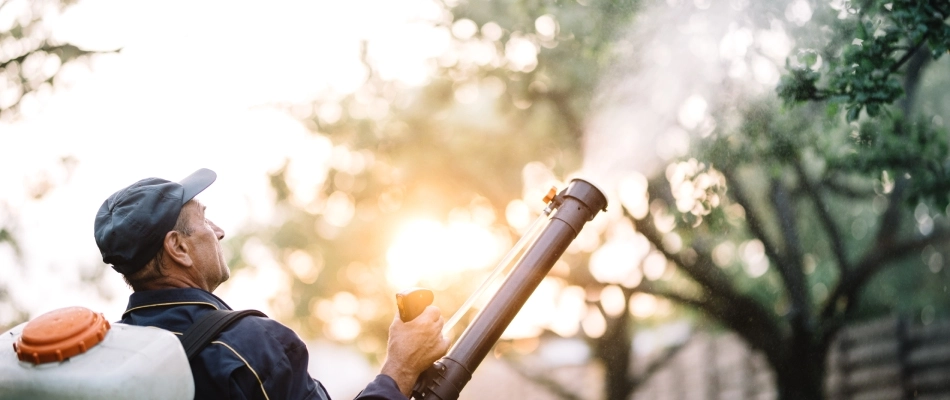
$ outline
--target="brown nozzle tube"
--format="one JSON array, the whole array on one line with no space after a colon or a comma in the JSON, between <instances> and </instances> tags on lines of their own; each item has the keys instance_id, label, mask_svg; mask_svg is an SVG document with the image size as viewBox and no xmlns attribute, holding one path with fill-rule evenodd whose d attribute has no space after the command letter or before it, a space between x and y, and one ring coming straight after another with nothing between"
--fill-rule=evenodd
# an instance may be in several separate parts
<instances>
[{"instance_id":1,"label":"brown nozzle tube","mask_svg":"<svg viewBox=\"0 0 950 400\"><path fill-rule=\"evenodd\" d=\"M499 289L461 335L445 357L435 363L421 375L413 389L413 398L418 399L456 400L478 366L542 280L588 221L592 220L599 211L606 210L607 201L605 195L591 183L580 179L573 179L567 187L551 200L549 207L554 209L550 222L533 243L529 244L523 256L514 267Z\"/></svg>"}]
</instances>

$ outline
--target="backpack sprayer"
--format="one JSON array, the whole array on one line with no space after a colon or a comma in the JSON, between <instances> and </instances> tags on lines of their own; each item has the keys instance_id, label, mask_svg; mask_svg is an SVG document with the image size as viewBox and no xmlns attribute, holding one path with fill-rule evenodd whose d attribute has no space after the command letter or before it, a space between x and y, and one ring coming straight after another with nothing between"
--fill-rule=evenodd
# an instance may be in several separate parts
<instances>
[{"instance_id":1,"label":"backpack sprayer","mask_svg":"<svg viewBox=\"0 0 950 400\"><path fill-rule=\"evenodd\" d=\"M498 290L476 316L444 357L436 362L419 377L413 389L413 398L418 399L456 400L478 366L542 280L588 221L592 220L599 211L606 210L607 201L603 193L592 184L584 180L574 178L567 187L555 196L553 187L544 200L548 205L540 216L480 286L444 325L443 334L448 333L482 293L504 271L510 271ZM433 293L426 289L409 289L396 295L397 308L403 321L412 320L433 301ZM509 268L513 259L517 261Z\"/></svg>"}]
</instances>

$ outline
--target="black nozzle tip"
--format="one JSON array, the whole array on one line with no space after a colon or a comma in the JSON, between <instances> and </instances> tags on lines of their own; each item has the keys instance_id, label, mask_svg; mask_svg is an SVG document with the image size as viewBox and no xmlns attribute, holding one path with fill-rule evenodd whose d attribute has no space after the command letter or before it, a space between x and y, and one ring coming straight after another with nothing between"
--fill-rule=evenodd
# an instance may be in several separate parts
<instances>
[{"instance_id":1,"label":"black nozzle tip","mask_svg":"<svg viewBox=\"0 0 950 400\"><path fill-rule=\"evenodd\" d=\"M564 192L565 196L576 198L587 206L591 210L595 213L598 211L607 211L607 199L603 191L594 184L584 179L576 178L571 180Z\"/></svg>"}]
</instances>

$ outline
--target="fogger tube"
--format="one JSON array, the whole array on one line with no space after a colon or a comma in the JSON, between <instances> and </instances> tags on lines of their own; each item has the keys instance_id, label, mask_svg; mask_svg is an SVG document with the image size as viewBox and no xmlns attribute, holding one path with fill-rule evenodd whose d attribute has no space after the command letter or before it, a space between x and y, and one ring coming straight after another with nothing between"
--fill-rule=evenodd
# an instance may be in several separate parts
<instances>
[{"instance_id":1,"label":"fogger tube","mask_svg":"<svg viewBox=\"0 0 950 400\"><path fill-rule=\"evenodd\" d=\"M542 231L535 242L528 248L499 289L461 335L448 354L423 373L412 392L416 399L456 400L478 366L542 280L588 221L606 206L606 198L595 186L583 180L576 179L571 181L567 188L557 195L552 203L556 208L547 227Z\"/></svg>"}]
</instances>

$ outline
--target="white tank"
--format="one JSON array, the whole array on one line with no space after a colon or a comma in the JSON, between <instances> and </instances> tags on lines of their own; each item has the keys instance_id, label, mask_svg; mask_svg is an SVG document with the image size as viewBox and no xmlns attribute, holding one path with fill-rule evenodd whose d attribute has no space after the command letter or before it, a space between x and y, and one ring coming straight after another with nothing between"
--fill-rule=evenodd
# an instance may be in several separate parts
<instances>
[{"instance_id":1,"label":"white tank","mask_svg":"<svg viewBox=\"0 0 950 400\"><path fill-rule=\"evenodd\" d=\"M105 321L102 315L81 307L71 307L52 311L3 333L0 339L0 400L17 399L194 399L194 383L189 364L179 340L173 333L159 328L133 326Z\"/></svg>"}]
</instances>

